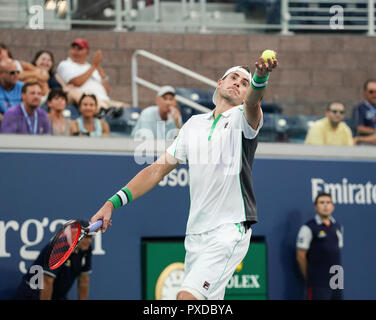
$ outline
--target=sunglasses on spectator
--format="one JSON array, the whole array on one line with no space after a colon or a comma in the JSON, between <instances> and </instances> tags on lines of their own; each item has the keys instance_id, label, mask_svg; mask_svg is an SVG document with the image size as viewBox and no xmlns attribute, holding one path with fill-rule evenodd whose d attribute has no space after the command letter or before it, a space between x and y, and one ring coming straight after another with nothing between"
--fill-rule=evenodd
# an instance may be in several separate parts
<instances>
[{"instance_id":1,"label":"sunglasses on spectator","mask_svg":"<svg viewBox=\"0 0 376 320\"><path fill-rule=\"evenodd\" d=\"M372 94L376 93L376 90L368 90L369 95L370 94Z\"/></svg>"},{"instance_id":2,"label":"sunglasses on spectator","mask_svg":"<svg viewBox=\"0 0 376 320\"><path fill-rule=\"evenodd\" d=\"M14 76L12 75L18 74L21 72L18 70L15 71L7 71L8 74Z\"/></svg>"},{"instance_id":3,"label":"sunglasses on spectator","mask_svg":"<svg viewBox=\"0 0 376 320\"><path fill-rule=\"evenodd\" d=\"M330 112L334 113L332 114L337 114L338 113L343 115L344 113L345 115L345 111L341 110L330 110Z\"/></svg>"}]
</instances>

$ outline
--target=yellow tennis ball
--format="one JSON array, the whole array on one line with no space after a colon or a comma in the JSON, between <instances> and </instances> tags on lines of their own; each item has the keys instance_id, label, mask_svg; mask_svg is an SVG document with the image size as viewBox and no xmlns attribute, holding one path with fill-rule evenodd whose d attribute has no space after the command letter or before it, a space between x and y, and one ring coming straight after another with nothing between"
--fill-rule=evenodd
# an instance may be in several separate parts
<instances>
[{"instance_id":1,"label":"yellow tennis ball","mask_svg":"<svg viewBox=\"0 0 376 320\"><path fill-rule=\"evenodd\" d=\"M275 60L276 56L276 52L272 50L267 50L263 51L263 52L261 56L266 63L268 62L268 59L271 59L272 63Z\"/></svg>"}]
</instances>

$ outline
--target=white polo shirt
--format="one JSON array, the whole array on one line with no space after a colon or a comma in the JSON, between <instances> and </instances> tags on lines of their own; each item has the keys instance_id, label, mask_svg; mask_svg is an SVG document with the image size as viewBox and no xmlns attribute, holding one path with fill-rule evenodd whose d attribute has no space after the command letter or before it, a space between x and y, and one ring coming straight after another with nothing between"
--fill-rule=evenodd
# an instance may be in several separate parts
<instances>
[{"instance_id":1,"label":"white polo shirt","mask_svg":"<svg viewBox=\"0 0 376 320\"><path fill-rule=\"evenodd\" d=\"M214 120L214 111L206 114L192 116L182 127L178 136L166 151L181 163L188 163L189 167L190 189L191 204L186 233L191 234L202 233L213 229L222 224L229 223L238 223L244 221L257 222L256 204L254 195L251 169L257 144L256 137L263 123L262 115L259 126L256 131L248 124L243 112L243 106L239 105L221 114Z\"/></svg>"},{"instance_id":2,"label":"white polo shirt","mask_svg":"<svg viewBox=\"0 0 376 320\"><path fill-rule=\"evenodd\" d=\"M71 80L77 77L82 75L90 69L91 65L90 63L86 62L84 64L80 64L76 63L69 58L68 58L60 63L57 68L57 74L62 78L64 82L68 84ZM109 100L107 93L102 83L102 79L98 71L99 70L95 70L90 77L80 88L84 92L95 94L99 98L105 101Z\"/></svg>"}]
</instances>

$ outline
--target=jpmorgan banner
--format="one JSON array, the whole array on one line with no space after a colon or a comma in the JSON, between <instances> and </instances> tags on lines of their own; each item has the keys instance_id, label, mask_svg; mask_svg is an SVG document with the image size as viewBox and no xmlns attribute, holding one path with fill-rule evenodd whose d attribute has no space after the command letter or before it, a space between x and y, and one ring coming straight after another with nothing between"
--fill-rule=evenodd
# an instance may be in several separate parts
<instances>
[{"instance_id":1,"label":"jpmorgan banner","mask_svg":"<svg viewBox=\"0 0 376 320\"><path fill-rule=\"evenodd\" d=\"M376 161L364 161L327 159L281 158L264 158L257 156L254 163L253 174L259 222L252 226L252 235L264 237L267 247L267 290L269 299L300 299L304 294L304 285L296 262L295 241L300 226L314 216L313 199L318 192L325 191L332 193L336 208L333 215L344 227L343 269L344 275L343 288L345 299L376 299L376 279L373 275L376 268L376 257L373 244L376 215L375 189L376 181ZM10 299L24 274L42 249L64 221L74 218L89 218L103 205L104 201L126 184L136 173L147 165L136 164L133 154L81 154L38 152L0 152L0 164L2 169L0 180L0 299ZM186 166L179 166L154 189L141 198L115 211L112 216L113 224L106 233L97 235L93 244L94 254L89 299L142 299L141 239L153 237L184 237L189 208L189 175ZM246 272L243 268L244 274L238 271L228 285L230 289L257 288L262 278L253 272ZM75 300L76 296L74 287L69 297Z\"/></svg>"}]
</instances>

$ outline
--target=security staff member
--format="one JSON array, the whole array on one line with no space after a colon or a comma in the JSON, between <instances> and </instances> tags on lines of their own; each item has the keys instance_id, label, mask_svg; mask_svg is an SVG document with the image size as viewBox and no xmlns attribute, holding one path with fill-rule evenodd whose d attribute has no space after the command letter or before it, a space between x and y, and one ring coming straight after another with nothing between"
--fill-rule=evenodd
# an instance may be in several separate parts
<instances>
[{"instance_id":1,"label":"security staff member","mask_svg":"<svg viewBox=\"0 0 376 320\"><path fill-rule=\"evenodd\" d=\"M66 300L66 297L77 277L78 281L78 300L87 300L89 291L89 275L91 272L91 264L92 250L91 246L92 240L92 236L96 233L93 233L81 240L77 247L66 262L58 268L53 270L49 269L46 265L46 259L48 252L48 245L43 248L38 257L32 265L38 265L43 267L43 289L34 288L34 290L29 282L35 273L31 272L26 273L21 282L18 288L14 299L19 300ZM89 225L88 220L78 220L85 227Z\"/></svg>"},{"instance_id":2,"label":"security staff member","mask_svg":"<svg viewBox=\"0 0 376 320\"><path fill-rule=\"evenodd\" d=\"M341 249L343 246L343 229L339 223L331 216L334 209L334 205L330 194L326 193L320 193L315 200L315 209L317 213L314 219L309 221L301 227L297 239L297 260L301 271L308 287L308 300L336 300L343 299L343 290L330 287L330 278L334 276L330 271L331 267L336 265L341 266Z\"/></svg>"}]
</instances>

